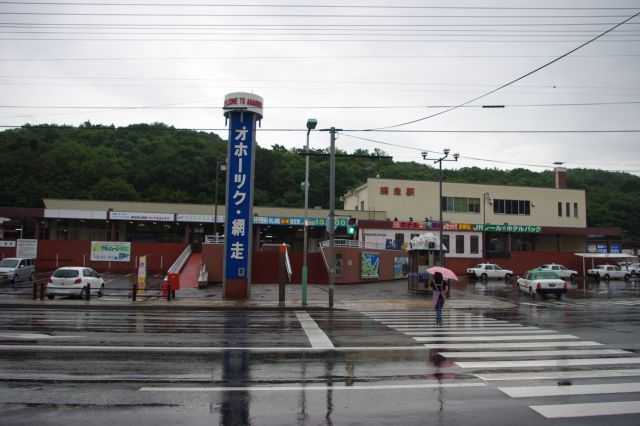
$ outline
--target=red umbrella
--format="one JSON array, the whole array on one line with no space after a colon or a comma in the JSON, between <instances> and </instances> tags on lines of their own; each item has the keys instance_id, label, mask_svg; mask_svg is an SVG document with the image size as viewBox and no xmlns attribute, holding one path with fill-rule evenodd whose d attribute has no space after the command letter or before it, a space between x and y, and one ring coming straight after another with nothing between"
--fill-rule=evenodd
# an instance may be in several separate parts
<instances>
[{"instance_id":1,"label":"red umbrella","mask_svg":"<svg viewBox=\"0 0 640 426\"><path fill-rule=\"evenodd\" d=\"M426 272L432 275L438 272L442 274L444 279L449 279L453 280L458 281L458 278L456 274L451 270L447 268L438 266L434 266L427 269Z\"/></svg>"}]
</instances>

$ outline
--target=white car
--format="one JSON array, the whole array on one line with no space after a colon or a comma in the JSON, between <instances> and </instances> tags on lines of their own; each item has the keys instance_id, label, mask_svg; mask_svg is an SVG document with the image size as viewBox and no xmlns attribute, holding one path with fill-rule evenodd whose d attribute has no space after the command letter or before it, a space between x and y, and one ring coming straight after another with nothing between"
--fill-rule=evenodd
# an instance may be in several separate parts
<instances>
[{"instance_id":1,"label":"white car","mask_svg":"<svg viewBox=\"0 0 640 426\"><path fill-rule=\"evenodd\" d=\"M63 267L58 269L49 277L47 285L47 294L49 299L53 299L56 295L75 296L86 297L86 293L87 287L90 287L90 295L96 294L99 298L104 293L105 283L101 275L91 268L83 267Z\"/></svg>"},{"instance_id":2,"label":"white car","mask_svg":"<svg viewBox=\"0 0 640 426\"><path fill-rule=\"evenodd\" d=\"M546 296L546 294L555 294L559 300L567 291L567 283L559 277L557 273L553 271L537 269L534 269L526 272L523 276L518 278L517 283L519 289L529 294L534 298L538 295Z\"/></svg>"},{"instance_id":3,"label":"white car","mask_svg":"<svg viewBox=\"0 0 640 426\"><path fill-rule=\"evenodd\" d=\"M602 279L608 280L611 279L621 279L628 280L630 276L630 273L616 265L598 265L594 268L588 270L587 274L596 278L597 280Z\"/></svg>"},{"instance_id":4,"label":"white car","mask_svg":"<svg viewBox=\"0 0 640 426\"><path fill-rule=\"evenodd\" d=\"M568 279L572 281L576 278L578 274L577 271L568 269L565 266L557 264L545 264L536 269L543 270L552 271L557 273L560 278L564 279Z\"/></svg>"},{"instance_id":5,"label":"white car","mask_svg":"<svg viewBox=\"0 0 640 426\"><path fill-rule=\"evenodd\" d=\"M513 271L509 270L503 269L499 266L495 264L486 263L482 263L474 266L466 270L467 275L475 279L479 278L482 280L486 280L490 278L496 278L508 280L513 276Z\"/></svg>"},{"instance_id":6,"label":"white car","mask_svg":"<svg viewBox=\"0 0 640 426\"><path fill-rule=\"evenodd\" d=\"M629 263L624 266L622 266L622 269L627 271L629 274L633 276L640 275L640 263Z\"/></svg>"}]
</instances>

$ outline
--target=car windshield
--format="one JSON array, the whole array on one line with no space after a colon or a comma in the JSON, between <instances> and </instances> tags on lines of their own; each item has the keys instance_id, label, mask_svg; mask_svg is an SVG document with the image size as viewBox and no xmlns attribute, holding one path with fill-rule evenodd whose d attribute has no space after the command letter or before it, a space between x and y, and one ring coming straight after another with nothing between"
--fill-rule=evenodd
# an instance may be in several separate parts
<instances>
[{"instance_id":1,"label":"car windshield","mask_svg":"<svg viewBox=\"0 0 640 426\"><path fill-rule=\"evenodd\" d=\"M60 270L56 270L53 274L53 277L60 278L71 278L78 277L79 273L77 270L67 269L58 269Z\"/></svg>"},{"instance_id":2,"label":"car windshield","mask_svg":"<svg viewBox=\"0 0 640 426\"><path fill-rule=\"evenodd\" d=\"M550 271L541 271L536 274L536 279L556 279L558 278L558 274L556 272Z\"/></svg>"},{"instance_id":3,"label":"car windshield","mask_svg":"<svg viewBox=\"0 0 640 426\"><path fill-rule=\"evenodd\" d=\"M18 260L16 259L2 259L4 260L0 261L0 267L2 267L15 268L18 264Z\"/></svg>"}]
</instances>

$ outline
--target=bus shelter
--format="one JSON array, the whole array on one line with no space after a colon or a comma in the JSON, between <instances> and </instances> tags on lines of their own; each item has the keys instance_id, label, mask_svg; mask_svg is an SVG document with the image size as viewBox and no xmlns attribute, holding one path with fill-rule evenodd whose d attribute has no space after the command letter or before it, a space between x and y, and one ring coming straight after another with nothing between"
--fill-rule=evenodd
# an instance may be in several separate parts
<instances>
[{"instance_id":1,"label":"bus shelter","mask_svg":"<svg viewBox=\"0 0 640 426\"><path fill-rule=\"evenodd\" d=\"M425 233L411 239L407 248L409 262L408 269L408 290L415 292L423 292L428 291L429 275L426 271L430 267L440 265L440 241L438 237L431 233ZM443 256L447 249L444 245L442 249Z\"/></svg>"}]
</instances>

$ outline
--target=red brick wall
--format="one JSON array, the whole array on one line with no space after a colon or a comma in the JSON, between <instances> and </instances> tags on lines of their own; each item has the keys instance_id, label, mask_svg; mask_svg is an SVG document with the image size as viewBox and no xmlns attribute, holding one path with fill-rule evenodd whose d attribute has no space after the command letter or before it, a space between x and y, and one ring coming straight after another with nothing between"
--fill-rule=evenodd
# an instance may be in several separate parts
<instances>
[{"instance_id":1,"label":"red brick wall","mask_svg":"<svg viewBox=\"0 0 640 426\"><path fill-rule=\"evenodd\" d=\"M36 261L36 268L38 272L48 272L63 266L88 266L100 272L110 272L127 273L134 272L136 268L136 260L139 256L147 255L148 269L149 273L165 273L187 245L180 243L132 243L131 262L91 262L90 257L90 241L38 240L38 257ZM0 251L6 257L15 256L15 248L6 249Z\"/></svg>"}]
</instances>

